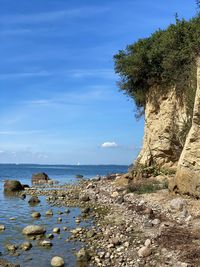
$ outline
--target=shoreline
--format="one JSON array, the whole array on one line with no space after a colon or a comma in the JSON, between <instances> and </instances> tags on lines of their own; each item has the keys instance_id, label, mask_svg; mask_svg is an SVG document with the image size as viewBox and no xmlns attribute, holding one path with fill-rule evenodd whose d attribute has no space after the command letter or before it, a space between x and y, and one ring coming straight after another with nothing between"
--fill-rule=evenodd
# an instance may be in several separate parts
<instances>
[{"instance_id":1,"label":"shoreline","mask_svg":"<svg viewBox=\"0 0 200 267\"><path fill-rule=\"evenodd\" d=\"M200 260L199 256L194 259L195 247L193 241L200 237L197 231L196 223L200 212L195 211L195 206L198 206L198 201L187 197L179 197L169 194L167 189L158 190L154 193L146 194L127 193L127 184L124 180L124 177L115 175L110 179L102 179L80 180L78 184L58 186L53 189L43 187L26 189L25 193L29 195L46 196L46 200L51 206L66 207L79 207L82 211L81 217L76 218L78 223L83 220L88 219L93 220L94 226L90 229L85 229L78 226L71 231L71 235L68 240L82 241L85 245L85 252L91 256L87 266L102 266L125 267L156 266L160 267L169 266L179 267L194 266L199 266ZM170 206L171 201L178 198L184 202L185 209L172 209ZM185 245L190 240L192 244ZM120 179L124 181L119 183Z\"/></svg>"}]
</instances>

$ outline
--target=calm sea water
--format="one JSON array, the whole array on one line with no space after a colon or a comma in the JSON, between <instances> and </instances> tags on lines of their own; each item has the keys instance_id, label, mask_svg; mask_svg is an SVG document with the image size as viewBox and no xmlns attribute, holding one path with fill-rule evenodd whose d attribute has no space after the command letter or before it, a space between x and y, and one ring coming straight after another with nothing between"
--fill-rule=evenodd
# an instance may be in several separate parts
<instances>
[{"instance_id":1,"label":"calm sea water","mask_svg":"<svg viewBox=\"0 0 200 267\"><path fill-rule=\"evenodd\" d=\"M81 174L88 179L97 175L105 175L109 173L122 173L127 171L128 166L103 165L99 166L91 166L47 165L24 165L4 164L0 164L0 224L4 224L6 227L6 231L0 232L0 251L3 257L15 263L19 263L21 267L32 267L36 266L41 267L46 267L50 266L50 261L53 256L58 255L64 258L67 266L76 266L76 258L74 254L74 250L77 250L83 245L77 242L68 242L64 241L70 236L70 231L63 231L62 229L65 225L69 230L76 227L75 218L80 215L80 210L77 208L70 208L70 213L68 214L58 215L59 210L64 212L65 208L51 207L49 206L44 197L40 197L41 202L37 206L33 207L29 206L28 202L29 196L25 200L15 197L8 197L3 194L3 180L10 179L16 179L22 182L21 183L31 185L31 177L33 173L46 172L49 176L51 178L60 182L61 184L66 183L73 183L78 180L74 177L78 174ZM6 243L10 243L18 245L27 240L21 233L23 228L30 224L45 225L48 234L52 232L53 227L61 227L61 235L55 235L53 241L53 247L48 249L42 248L38 245L38 241L31 241L34 247L29 251L23 252L18 256L13 256L8 253L5 248ZM39 211L42 215L40 219L33 219L30 214L35 211ZM45 217L45 213L49 208L53 209L54 216L49 218ZM90 227L92 222L88 221L89 222L82 222L79 226ZM58 223L58 217L62 217L62 222ZM17 220L10 220L14 217Z\"/></svg>"}]
</instances>

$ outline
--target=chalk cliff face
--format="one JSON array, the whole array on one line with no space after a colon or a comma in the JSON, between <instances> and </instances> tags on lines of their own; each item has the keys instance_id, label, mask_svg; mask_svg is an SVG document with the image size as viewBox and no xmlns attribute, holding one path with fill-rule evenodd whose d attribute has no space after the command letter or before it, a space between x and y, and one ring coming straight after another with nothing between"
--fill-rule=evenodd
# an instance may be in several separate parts
<instances>
[{"instance_id":1,"label":"chalk cliff face","mask_svg":"<svg viewBox=\"0 0 200 267\"><path fill-rule=\"evenodd\" d=\"M170 187L171 190L176 190L181 193L185 193L190 194L194 196L200 196L200 58L197 63L197 88L195 101L193 115L192 126L186 140L185 145L180 158L174 183Z\"/></svg>"},{"instance_id":2,"label":"chalk cliff face","mask_svg":"<svg viewBox=\"0 0 200 267\"><path fill-rule=\"evenodd\" d=\"M176 166L182 150L182 145L178 137L178 133L181 129L185 120L187 119L186 110L185 106L178 101L176 95L175 90L172 90L165 95L159 98L156 90L152 90L150 94L147 96L147 100L145 110L145 130L142 149L138 157L136 162L143 165L148 166L155 164L161 167L171 168Z\"/></svg>"}]
</instances>

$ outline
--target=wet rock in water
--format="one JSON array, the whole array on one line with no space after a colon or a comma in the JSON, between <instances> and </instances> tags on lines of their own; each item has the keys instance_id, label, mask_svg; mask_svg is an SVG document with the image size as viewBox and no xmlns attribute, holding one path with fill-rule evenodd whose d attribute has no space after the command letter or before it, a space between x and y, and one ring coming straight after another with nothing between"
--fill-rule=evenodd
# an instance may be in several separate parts
<instances>
[{"instance_id":1,"label":"wet rock in water","mask_svg":"<svg viewBox=\"0 0 200 267\"><path fill-rule=\"evenodd\" d=\"M50 179L46 173L42 172L42 173L33 174L32 177L32 184L44 184L48 183Z\"/></svg>"},{"instance_id":2,"label":"wet rock in water","mask_svg":"<svg viewBox=\"0 0 200 267\"><path fill-rule=\"evenodd\" d=\"M138 250L138 256L141 257L148 257L151 253L151 249L149 247L145 246L144 246Z\"/></svg>"},{"instance_id":3,"label":"wet rock in water","mask_svg":"<svg viewBox=\"0 0 200 267\"><path fill-rule=\"evenodd\" d=\"M41 217L41 214L38 212L34 212L31 214L32 218L37 218L37 219Z\"/></svg>"},{"instance_id":4,"label":"wet rock in water","mask_svg":"<svg viewBox=\"0 0 200 267\"><path fill-rule=\"evenodd\" d=\"M184 199L180 198L176 198L174 199L170 202L170 206L172 210L179 210L179 211L183 210L183 209L186 205L186 201Z\"/></svg>"},{"instance_id":5,"label":"wet rock in water","mask_svg":"<svg viewBox=\"0 0 200 267\"><path fill-rule=\"evenodd\" d=\"M5 180L4 187L4 192L7 193L11 193L18 192L24 190L24 189L22 185L19 181L15 180L7 180L6 182Z\"/></svg>"},{"instance_id":6,"label":"wet rock in water","mask_svg":"<svg viewBox=\"0 0 200 267\"><path fill-rule=\"evenodd\" d=\"M56 227L54 228L53 229L53 233L58 233L56 234L60 233L60 228Z\"/></svg>"},{"instance_id":7,"label":"wet rock in water","mask_svg":"<svg viewBox=\"0 0 200 267\"><path fill-rule=\"evenodd\" d=\"M13 264L4 259L0 259L0 266L3 267L20 267L20 265L18 264Z\"/></svg>"},{"instance_id":8,"label":"wet rock in water","mask_svg":"<svg viewBox=\"0 0 200 267\"><path fill-rule=\"evenodd\" d=\"M15 252L17 249L19 247L13 244L6 244L6 249L10 252Z\"/></svg>"},{"instance_id":9,"label":"wet rock in water","mask_svg":"<svg viewBox=\"0 0 200 267\"><path fill-rule=\"evenodd\" d=\"M25 251L30 250L32 248L32 244L29 242L25 242L21 244L20 248Z\"/></svg>"},{"instance_id":10,"label":"wet rock in water","mask_svg":"<svg viewBox=\"0 0 200 267\"><path fill-rule=\"evenodd\" d=\"M5 225L0 225L0 231L4 231L5 229Z\"/></svg>"},{"instance_id":11,"label":"wet rock in water","mask_svg":"<svg viewBox=\"0 0 200 267\"><path fill-rule=\"evenodd\" d=\"M48 234L47 237L49 239L53 239L54 237L54 235L52 234Z\"/></svg>"},{"instance_id":12,"label":"wet rock in water","mask_svg":"<svg viewBox=\"0 0 200 267\"><path fill-rule=\"evenodd\" d=\"M58 219L58 222L61 222L62 220L62 218L60 216Z\"/></svg>"},{"instance_id":13,"label":"wet rock in water","mask_svg":"<svg viewBox=\"0 0 200 267\"><path fill-rule=\"evenodd\" d=\"M29 199L28 203L31 205L35 205L39 203L40 203L40 201L38 197L37 196L33 196Z\"/></svg>"},{"instance_id":14,"label":"wet rock in water","mask_svg":"<svg viewBox=\"0 0 200 267\"><path fill-rule=\"evenodd\" d=\"M40 235L45 233L46 231L44 227L43 226L35 225L29 225L27 226L23 229L22 233L26 235Z\"/></svg>"},{"instance_id":15,"label":"wet rock in water","mask_svg":"<svg viewBox=\"0 0 200 267\"><path fill-rule=\"evenodd\" d=\"M81 249L80 249L76 255L77 257L77 261L82 262L88 262L90 259L90 255L88 251L84 248L83 248Z\"/></svg>"},{"instance_id":16,"label":"wet rock in water","mask_svg":"<svg viewBox=\"0 0 200 267\"><path fill-rule=\"evenodd\" d=\"M46 211L46 216L53 216L53 212L50 208L50 210Z\"/></svg>"},{"instance_id":17,"label":"wet rock in water","mask_svg":"<svg viewBox=\"0 0 200 267\"><path fill-rule=\"evenodd\" d=\"M69 209L65 209L65 213L69 214L70 212L70 210Z\"/></svg>"},{"instance_id":18,"label":"wet rock in water","mask_svg":"<svg viewBox=\"0 0 200 267\"><path fill-rule=\"evenodd\" d=\"M26 194L23 194L19 197L23 200L26 198Z\"/></svg>"},{"instance_id":19,"label":"wet rock in water","mask_svg":"<svg viewBox=\"0 0 200 267\"><path fill-rule=\"evenodd\" d=\"M79 197L80 201L85 202L89 201L90 199L91 198L87 195L82 195Z\"/></svg>"},{"instance_id":20,"label":"wet rock in water","mask_svg":"<svg viewBox=\"0 0 200 267\"><path fill-rule=\"evenodd\" d=\"M78 175L77 173L76 178L80 179L84 177L83 175L79 174Z\"/></svg>"},{"instance_id":21,"label":"wet rock in water","mask_svg":"<svg viewBox=\"0 0 200 267\"><path fill-rule=\"evenodd\" d=\"M54 267L60 267L64 266L64 262L63 258L56 256L52 258L51 262L51 266Z\"/></svg>"},{"instance_id":22,"label":"wet rock in water","mask_svg":"<svg viewBox=\"0 0 200 267\"><path fill-rule=\"evenodd\" d=\"M45 247L51 247L53 244L48 240L44 240L40 242L39 245Z\"/></svg>"}]
</instances>

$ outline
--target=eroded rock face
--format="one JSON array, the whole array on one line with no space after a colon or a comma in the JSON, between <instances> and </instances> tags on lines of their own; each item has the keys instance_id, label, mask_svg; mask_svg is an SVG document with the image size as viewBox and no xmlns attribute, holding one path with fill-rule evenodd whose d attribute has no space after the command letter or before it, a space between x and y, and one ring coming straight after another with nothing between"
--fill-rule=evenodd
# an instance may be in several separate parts
<instances>
[{"instance_id":1,"label":"eroded rock face","mask_svg":"<svg viewBox=\"0 0 200 267\"><path fill-rule=\"evenodd\" d=\"M170 189L181 193L188 194L195 196L200 196L200 58L197 63L197 88L195 101L193 115L192 126L187 137L184 148L181 155L178 165L176 176L174 181L175 182L171 184Z\"/></svg>"},{"instance_id":2,"label":"eroded rock face","mask_svg":"<svg viewBox=\"0 0 200 267\"><path fill-rule=\"evenodd\" d=\"M165 95L159 98L156 90L151 90L151 95L147 96L147 101L145 109L145 129L142 149L138 157L137 162L142 165L149 166L155 164L159 166L168 168L176 166L181 152L181 145L175 135L179 131L180 131L184 121L187 117L186 112L186 107L178 101L175 90L172 90Z\"/></svg>"}]
</instances>

